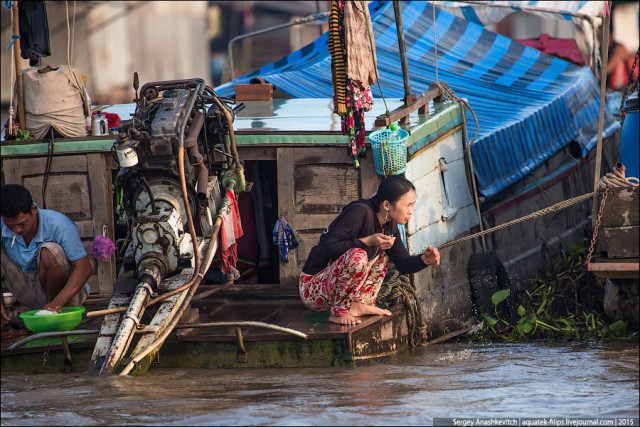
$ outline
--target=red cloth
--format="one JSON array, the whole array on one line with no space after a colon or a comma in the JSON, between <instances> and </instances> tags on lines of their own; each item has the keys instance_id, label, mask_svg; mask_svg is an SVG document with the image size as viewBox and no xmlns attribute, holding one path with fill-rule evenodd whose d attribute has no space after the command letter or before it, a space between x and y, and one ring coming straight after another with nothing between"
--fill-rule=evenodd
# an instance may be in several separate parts
<instances>
[{"instance_id":1,"label":"red cloth","mask_svg":"<svg viewBox=\"0 0 640 427\"><path fill-rule=\"evenodd\" d=\"M255 272L255 268L258 260L258 247L256 226L254 210L254 205L251 193L247 193L238 200L239 210L243 219L243 238L237 242L237 252L238 254L237 267L244 279L250 277L250 273ZM245 176L251 176L253 164L250 160L245 163Z\"/></svg>"},{"instance_id":2,"label":"red cloth","mask_svg":"<svg viewBox=\"0 0 640 427\"><path fill-rule=\"evenodd\" d=\"M119 124L120 119L119 115L115 113L101 112L100 113L100 114L106 117L108 124L108 128L110 129L117 128ZM92 116L97 114L97 111L92 113Z\"/></svg>"},{"instance_id":3,"label":"red cloth","mask_svg":"<svg viewBox=\"0 0 640 427\"><path fill-rule=\"evenodd\" d=\"M237 245L236 240L243 236L240 213L237 201L233 190L229 190L224 197L229 200L227 204L223 204L221 215L222 222L220 230L221 271L226 274L233 274L237 279L239 275L236 268L237 258Z\"/></svg>"}]
</instances>

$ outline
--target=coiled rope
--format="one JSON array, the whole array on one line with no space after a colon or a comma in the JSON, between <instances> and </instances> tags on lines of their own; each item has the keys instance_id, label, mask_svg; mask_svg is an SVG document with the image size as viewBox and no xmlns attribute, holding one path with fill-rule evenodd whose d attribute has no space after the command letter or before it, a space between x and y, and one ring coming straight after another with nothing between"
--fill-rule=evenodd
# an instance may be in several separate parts
<instances>
[{"instance_id":1,"label":"coiled rope","mask_svg":"<svg viewBox=\"0 0 640 427\"><path fill-rule=\"evenodd\" d=\"M404 305L406 309L406 321L409 332L408 335L408 342L410 349L427 342L427 330L417 291L407 275L401 275L392 263L384 279L380 290L377 296L377 305L382 308L388 308L395 301Z\"/></svg>"},{"instance_id":2,"label":"coiled rope","mask_svg":"<svg viewBox=\"0 0 640 427\"><path fill-rule=\"evenodd\" d=\"M639 186L640 182L639 178L635 177L626 177L624 172L624 168L618 167L613 172L609 172L600 179L599 184L599 188L602 189L608 187L612 189L621 188L634 188Z\"/></svg>"}]
</instances>

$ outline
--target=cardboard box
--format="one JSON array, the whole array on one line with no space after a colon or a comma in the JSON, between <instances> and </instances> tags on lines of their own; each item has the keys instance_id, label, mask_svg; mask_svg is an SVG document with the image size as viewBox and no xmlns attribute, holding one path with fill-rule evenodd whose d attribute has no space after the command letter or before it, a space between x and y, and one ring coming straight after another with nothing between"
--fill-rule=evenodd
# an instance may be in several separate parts
<instances>
[{"instance_id":1,"label":"cardboard box","mask_svg":"<svg viewBox=\"0 0 640 427\"><path fill-rule=\"evenodd\" d=\"M273 100L273 85L269 83L262 83L260 84L237 84L235 87L236 101L243 101L266 100Z\"/></svg>"}]
</instances>

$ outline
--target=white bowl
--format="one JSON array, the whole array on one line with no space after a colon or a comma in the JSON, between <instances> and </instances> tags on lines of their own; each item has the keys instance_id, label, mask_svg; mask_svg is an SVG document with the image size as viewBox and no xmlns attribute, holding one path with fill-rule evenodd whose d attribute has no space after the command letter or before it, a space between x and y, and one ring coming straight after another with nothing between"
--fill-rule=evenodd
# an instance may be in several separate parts
<instances>
[{"instance_id":1,"label":"white bowl","mask_svg":"<svg viewBox=\"0 0 640 427\"><path fill-rule=\"evenodd\" d=\"M4 294L3 292L3 299L5 306L5 307L9 308L10 307L15 303L16 299L16 298L13 294L9 292L5 292Z\"/></svg>"}]
</instances>

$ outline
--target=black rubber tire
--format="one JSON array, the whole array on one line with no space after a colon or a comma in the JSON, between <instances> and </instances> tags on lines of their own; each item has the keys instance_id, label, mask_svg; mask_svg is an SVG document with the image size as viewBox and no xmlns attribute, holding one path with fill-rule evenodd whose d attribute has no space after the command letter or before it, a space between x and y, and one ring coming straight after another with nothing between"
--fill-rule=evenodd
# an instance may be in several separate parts
<instances>
[{"instance_id":1,"label":"black rubber tire","mask_svg":"<svg viewBox=\"0 0 640 427\"><path fill-rule=\"evenodd\" d=\"M512 291L509 297L497 306L497 311L500 318L507 320L513 325L517 313L516 306L510 279L506 269L498 257L494 249L487 252L480 252L472 254L469 259L467 275L470 287L471 297L474 307L474 312L477 320L482 322L484 314L495 318L495 310L491 298L494 293L500 290L509 289Z\"/></svg>"}]
</instances>

